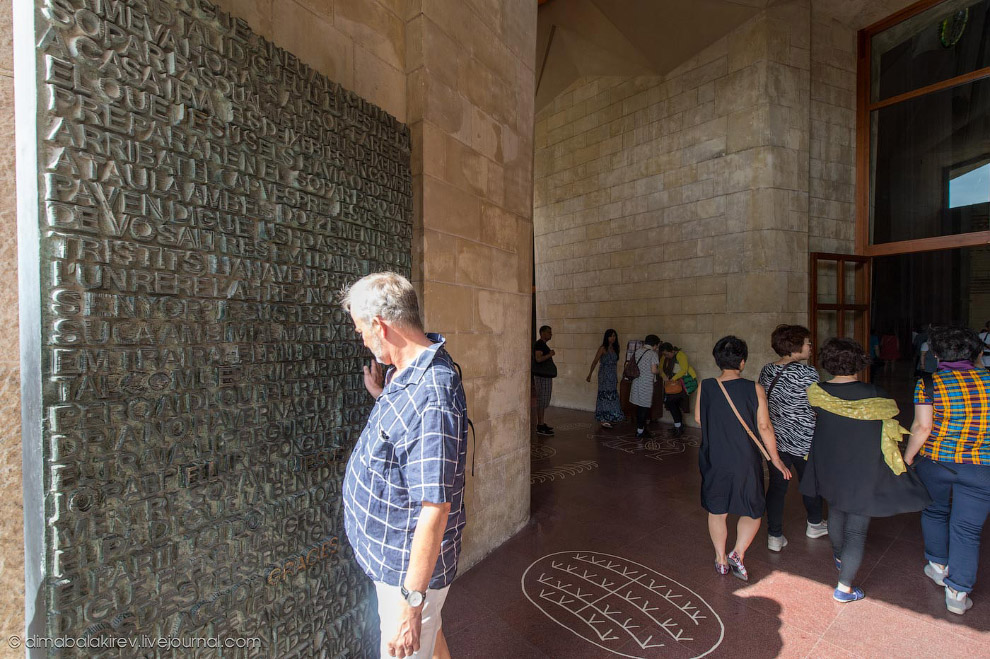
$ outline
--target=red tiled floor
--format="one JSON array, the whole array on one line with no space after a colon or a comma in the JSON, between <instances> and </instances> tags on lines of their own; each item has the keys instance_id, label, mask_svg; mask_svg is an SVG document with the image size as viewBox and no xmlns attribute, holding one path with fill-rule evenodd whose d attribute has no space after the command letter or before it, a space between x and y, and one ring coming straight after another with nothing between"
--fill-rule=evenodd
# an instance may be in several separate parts
<instances>
[{"instance_id":1,"label":"red tiled floor","mask_svg":"<svg viewBox=\"0 0 990 659\"><path fill-rule=\"evenodd\" d=\"M454 657L694 657L715 646L705 657L788 657L813 658L990 656L990 595L980 586L990 582L990 561L984 561L972 611L961 617L945 612L942 591L923 576L923 548L918 514L872 521L863 564L857 582L868 593L865 601L841 605L830 598L836 577L828 538L808 539L804 534L805 516L796 487L789 489L784 531L790 542L781 554L767 551L765 524L745 557L752 579L747 583L715 573L705 511L700 507L697 456L698 432L690 428L681 440L658 439L658 445L643 450L632 441L630 427L601 431L589 413L551 409L547 419L557 427L555 438L534 438L534 473L592 460L597 467L571 474L558 469L553 480L533 484L531 523L491 555L456 579L444 611L444 627ZM613 556L627 569L644 569L672 580L667 600L648 605L648 615L636 610L638 595L624 591L592 598L584 592L576 613L541 599L539 591L524 594L524 573L551 565L550 553L574 559L574 551ZM692 625L696 597L712 608L722 623L701 617ZM585 598L616 619L605 629L596 617L588 617ZM529 597L584 630L581 636L547 615ZM525 579L531 589L534 576L546 576L531 571ZM674 639L672 629L685 629L681 640ZM983 556L990 555L990 539L984 543ZM734 524L730 524L730 544L734 538ZM670 426L659 425L658 436Z\"/></svg>"}]
</instances>

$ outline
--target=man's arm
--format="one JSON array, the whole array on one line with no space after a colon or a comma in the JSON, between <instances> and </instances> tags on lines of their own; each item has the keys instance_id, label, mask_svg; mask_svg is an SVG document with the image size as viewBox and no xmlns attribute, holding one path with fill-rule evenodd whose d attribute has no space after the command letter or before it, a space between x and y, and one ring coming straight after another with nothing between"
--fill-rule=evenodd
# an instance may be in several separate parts
<instances>
[{"instance_id":1,"label":"man's arm","mask_svg":"<svg viewBox=\"0 0 990 659\"><path fill-rule=\"evenodd\" d=\"M437 504L424 501L414 534L410 554L410 564L404 583L406 590L426 593L437 562L450 508L450 503ZM402 601L399 627L394 637L387 645L392 656L399 657L408 656L419 650L423 605L414 608Z\"/></svg>"}]
</instances>

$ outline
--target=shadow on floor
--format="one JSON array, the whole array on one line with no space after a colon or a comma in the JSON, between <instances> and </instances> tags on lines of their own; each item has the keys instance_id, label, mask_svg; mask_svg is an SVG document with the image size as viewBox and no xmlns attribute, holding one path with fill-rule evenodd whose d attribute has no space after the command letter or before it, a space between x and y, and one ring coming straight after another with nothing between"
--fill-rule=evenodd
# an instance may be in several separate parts
<instances>
[{"instance_id":1,"label":"shadow on floor","mask_svg":"<svg viewBox=\"0 0 990 659\"><path fill-rule=\"evenodd\" d=\"M963 617L945 612L943 592L924 576L920 517L916 514L873 520L858 581L868 599L841 605L831 598L836 578L828 539L805 538L803 509L795 486L789 490L784 531L790 542L781 554L767 551L765 523L747 555L750 582L716 574L700 492L697 453L701 433L692 428L680 439L664 438L665 425L656 425L658 440L642 448L633 439L634 430L626 423L612 430L600 430L590 413L551 408L546 419L555 426L555 437L532 439L532 518L525 528L454 582L444 610L444 628L454 657L890 657L985 656L990 637L990 592L980 587L990 582L989 561L985 559L973 597L977 605Z\"/></svg>"}]
</instances>

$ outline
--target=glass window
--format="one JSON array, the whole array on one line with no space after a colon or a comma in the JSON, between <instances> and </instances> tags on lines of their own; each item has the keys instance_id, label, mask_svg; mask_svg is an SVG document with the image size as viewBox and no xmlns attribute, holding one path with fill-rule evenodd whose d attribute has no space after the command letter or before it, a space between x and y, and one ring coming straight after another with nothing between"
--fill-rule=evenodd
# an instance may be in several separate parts
<instances>
[{"instance_id":1,"label":"glass window","mask_svg":"<svg viewBox=\"0 0 990 659\"><path fill-rule=\"evenodd\" d=\"M964 168L964 173L957 169L950 173L949 184L949 208L957 208L990 202L990 162L972 167Z\"/></svg>"},{"instance_id":2,"label":"glass window","mask_svg":"<svg viewBox=\"0 0 990 659\"><path fill-rule=\"evenodd\" d=\"M967 233L984 229L990 206L986 168L980 169L990 158L990 77L888 106L871 113L871 202L870 215L871 243L876 244ZM982 176L983 197L977 193Z\"/></svg>"},{"instance_id":3,"label":"glass window","mask_svg":"<svg viewBox=\"0 0 990 659\"><path fill-rule=\"evenodd\" d=\"M900 23L874 36L871 41L871 103L882 100L990 66L990 0L949 0Z\"/></svg>"}]
</instances>

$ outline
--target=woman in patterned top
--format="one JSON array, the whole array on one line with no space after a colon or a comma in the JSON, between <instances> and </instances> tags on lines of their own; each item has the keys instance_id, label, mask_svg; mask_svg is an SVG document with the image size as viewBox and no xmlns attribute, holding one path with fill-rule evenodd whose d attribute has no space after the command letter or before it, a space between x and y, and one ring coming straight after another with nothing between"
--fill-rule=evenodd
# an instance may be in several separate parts
<instances>
[{"instance_id":1,"label":"woman in patterned top","mask_svg":"<svg viewBox=\"0 0 990 659\"><path fill-rule=\"evenodd\" d=\"M763 366L758 380L767 392L768 406L780 459L787 467L795 471L799 480L804 478L805 465L815 427L815 414L809 405L807 391L809 387L820 379L816 369L803 363L810 358L812 346L809 329L798 325L780 325L772 332L771 345L781 359ZM768 549L778 553L788 543L782 532L784 506L789 482L776 469L769 469L770 483L767 491ZM803 500L807 515L806 537L819 538L828 534L827 522L822 519L822 498L804 496Z\"/></svg>"},{"instance_id":2,"label":"woman in patterned top","mask_svg":"<svg viewBox=\"0 0 990 659\"><path fill-rule=\"evenodd\" d=\"M639 369L639 376L634 379L631 384L629 398L630 403L636 407L636 438L641 440L650 436L650 432L646 429L646 425L652 405L654 384L658 372L659 358L657 352L660 342L660 338L653 334L645 336L645 345L637 350L633 357Z\"/></svg>"},{"instance_id":3,"label":"woman in patterned top","mask_svg":"<svg viewBox=\"0 0 990 659\"><path fill-rule=\"evenodd\" d=\"M951 613L962 614L974 604L969 597L976 580L982 528L990 511L990 372L973 364L982 349L978 335L971 329L959 327L933 327L928 335L931 347L939 362L937 372L920 380L915 389L915 417L904 461L914 465L934 501L923 511L922 520L926 559L925 574L940 586L944 585L946 606Z\"/></svg>"}]
</instances>

